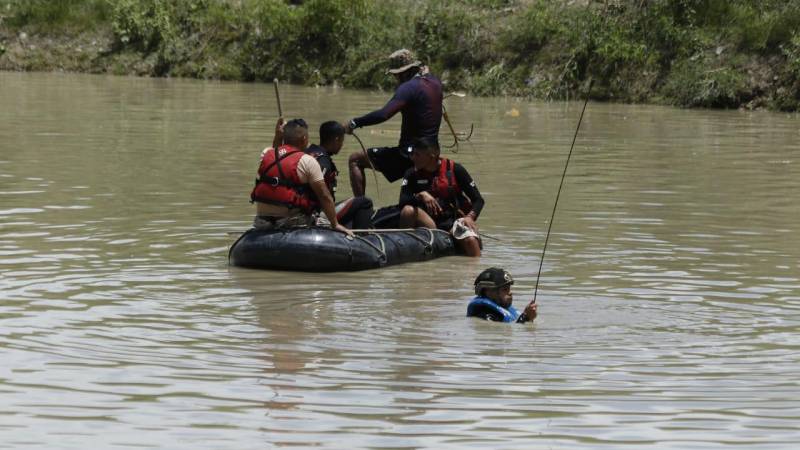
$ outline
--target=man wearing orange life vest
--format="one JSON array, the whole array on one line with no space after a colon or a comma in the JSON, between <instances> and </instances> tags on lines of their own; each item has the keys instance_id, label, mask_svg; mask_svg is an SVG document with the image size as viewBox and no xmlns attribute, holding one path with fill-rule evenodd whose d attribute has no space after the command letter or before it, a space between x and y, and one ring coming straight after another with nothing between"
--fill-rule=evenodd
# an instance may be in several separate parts
<instances>
[{"instance_id":1,"label":"man wearing orange life vest","mask_svg":"<svg viewBox=\"0 0 800 450\"><path fill-rule=\"evenodd\" d=\"M468 256L480 256L481 248L476 221L484 205L484 201L475 183L464 167L448 159L440 157L440 150L437 142L429 138L420 138L414 142L411 157L414 167L406 172L402 182L399 204L401 210L399 222L400 227L420 226L450 231L456 239L456 244Z\"/></svg>"},{"instance_id":2,"label":"man wearing orange life vest","mask_svg":"<svg viewBox=\"0 0 800 450\"><path fill-rule=\"evenodd\" d=\"M282 128L282 145L265 149L262 154L256 184L251 194L251 199L256 205L256 217L253 224L257 228L277 228L314 225L315 215L321 210L329 220L331 227L347 234L352 234L349 229L338 223L333 200L328 190L319 164L314 157L305 153L309 141L307 124L301 119L294 119L284 125L281 117L276 127L276 137ZM277 137L273 144L278 141Z\"/></svg>"}]
</instances>

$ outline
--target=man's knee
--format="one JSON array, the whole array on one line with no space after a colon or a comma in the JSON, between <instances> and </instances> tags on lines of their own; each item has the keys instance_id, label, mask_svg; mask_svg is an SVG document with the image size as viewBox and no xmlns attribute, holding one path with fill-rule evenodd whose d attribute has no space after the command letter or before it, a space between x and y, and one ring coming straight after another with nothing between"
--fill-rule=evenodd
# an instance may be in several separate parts
<instances>
[{"instance_id":1,"label":"man's knee","mask_svg":"<svg viewBox=\"0 0 800 450\"><path fill-rule=\"evenodd\" d=\"M374 208L373 202L371 198L370 197L362 196L358 196L360 197L355 197L354 200L358 204L360 209L370 209Z\"/></svg>"},{"instance_id":2,"label":"man's knee","mask_svg":"<svg viewBox=\"0 0 800 450\"><path fill-rule=\"evenodd\" d=\"M473 237L468 237L464 239L457 241L466 256L475 257L481 257L481 249L480 242L477 238Z\"/></svg>"},{"instance_id":3,"label":"man's knee","mask_svg":"<svg viewBox=\"0 0 800 450\"><path fill-rule=\"evenodd\" d=\"M400 213L401 217L406 218L414 218L416 215L416 210L413 206L409 205L405 205L401 210Z\"/></svg>"},{"instance_id":4,"label":"man's knee","mask_svg":"<svg viewBox=\"0 0 800 450\"><path fill-rule=\"evenodd\" d=\"M366 161L366 157L363 152L356 152L349 155L348 163L351 168L354 167L362 168L365 167Z\"/></svg>"}]
</instances>

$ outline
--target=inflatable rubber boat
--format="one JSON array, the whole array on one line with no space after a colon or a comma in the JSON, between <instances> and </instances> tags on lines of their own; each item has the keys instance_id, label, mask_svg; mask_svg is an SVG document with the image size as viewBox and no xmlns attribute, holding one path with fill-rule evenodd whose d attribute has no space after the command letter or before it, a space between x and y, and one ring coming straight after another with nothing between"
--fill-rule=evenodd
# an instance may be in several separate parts
<instances>
[{"instance_id":1,"label":"inflatable rubber boat","mask_svg":"<svg viewBox=\"0 0 800 450\"><path fill-rule=\"evenodd\" d=\"M394 230L364 230L351 237L329 228L305 227L281 230L267 230L249 229L229 249L229 263L241 267L295 271L319 272L352 271L378 268L390 265L422 261L456 254L453 237L445 231L425 228Z\"/></svg>"}]
</instances>

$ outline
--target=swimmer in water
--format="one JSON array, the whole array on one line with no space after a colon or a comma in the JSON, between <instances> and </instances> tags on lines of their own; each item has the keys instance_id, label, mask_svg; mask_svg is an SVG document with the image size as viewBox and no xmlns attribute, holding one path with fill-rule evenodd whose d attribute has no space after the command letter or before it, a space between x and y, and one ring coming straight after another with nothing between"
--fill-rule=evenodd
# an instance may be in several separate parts
<instances>
[{"instance_id":1,"label":"swimmer in water","mask_svg":"<svg viewBox=\"0 0 800 450\"><path fill-rule=\"evenodd\" d=\"M520 314L512 305L513 297L511 290L514 281L510 274L503 269L491 267L480 273L474 283L476 297L468 304L467 317L479 317L490 321L525 323L534 320L537 316L537 304L532 300Z\"/></svg>"}]
</instances>

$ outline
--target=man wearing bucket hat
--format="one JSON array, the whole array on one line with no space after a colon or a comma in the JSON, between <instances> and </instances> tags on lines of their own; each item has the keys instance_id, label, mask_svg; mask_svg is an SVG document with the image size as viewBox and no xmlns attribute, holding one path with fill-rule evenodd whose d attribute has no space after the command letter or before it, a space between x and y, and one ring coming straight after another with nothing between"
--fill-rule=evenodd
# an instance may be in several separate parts
<instances>
[{"instance_id":1,"label":"man wearing bucket hat","mask_svg":"<svg viewBox=\"0 0 800 450\"><path fill-rule=\"evenodd\" d=\"M354 196L364 196L366 188L366 178L363 170L372 167L383 174L390 183L403 177L404 173L413 165L410 159L411 143L417 139L425 137L438 141L438 134L442 117L443 88L440 80L428 72L427 68L407 48L393 52L389 57L389 67L386 71L394 76L398 84L393 96L383 108L350 120L345 127L349 134L356 128L374 125L387 121L398 112L402 114L401 134L397 147L370 148L366 153L353 153L349 159L349 168L351 184Z\"/></svg>"},{"instance_id":2,"label":"man wearing bucket hat","mask_svg":"<svg viewBox=\"0 0 800 450\"><path fill-rule=\"evenodd\" d=\"M537 316L537 305L532 301L527 305L521 314L512 306L513 296L510 289L514 282L510 274L504 269L492 267L480 273L474 283L476 297L468 304L467 317L478 317L493 321L522 323L534 320Z\"/></svg>"}]
</instances>

